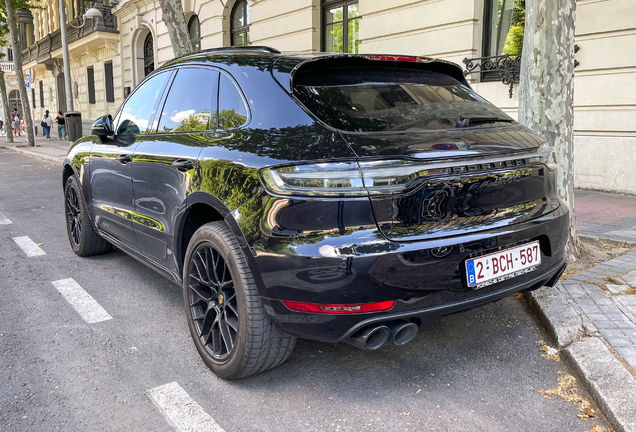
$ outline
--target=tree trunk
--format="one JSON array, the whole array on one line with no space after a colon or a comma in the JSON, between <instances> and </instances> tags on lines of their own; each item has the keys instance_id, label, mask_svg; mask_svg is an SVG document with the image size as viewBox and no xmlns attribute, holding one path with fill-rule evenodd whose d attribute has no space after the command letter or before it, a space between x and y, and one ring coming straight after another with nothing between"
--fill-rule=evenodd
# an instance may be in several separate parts
<instances>
[{"instance_id":1,"label":"tree trunk","mask_svg":"<svg viewBox=\"0 0 636 432\"><path fill-rule=\"evenodd\" d=\"M6 89L6 84L4 74L4 72L0 70L0 96L2 101L4 113L5 126L6 134L6 143L13 143L14 141L11 126L12 121L11 117L11 113L9 105L8 100Z\"/></svg>"},{"instance_id":2,"label":"tree trunk","mask_svg":"<svg viewBox=\"0 0 636 432\"><path fill-rule=\"evenodd\" d=\"M183 9L181 0L159 0L163 15L162 19L165 23L167 27L173 50L174 56L178 57L189 53L193 51L185 19L184 11Z\"/></svg>"},{"instance_id":3,"label":"tree trunk","mask_svg":"<svg viewBox=\"0 0 636 432\"><path fill-rule=\"evenodd\" d=\"M23 115L27 137L27 146L35 146L35 141L34 132L30 105L23 73L22 59L15 14L11 0L5 0L6 8L6 17L10 32L13 50L14 60L14 67L23 111L21 114Z\"/></svg>"},{"instance_id":4,"label":"tree trunk","mask_svg":"<svg viewBox=\"0 0 636 432\"><path fill-rule=\"evenodd\" d=\"M545 138L548 144L554 149L558 168L557 175L557 190L559 198L569 206L570 214L570 223L566 255L569 260L574 260L579 257L579 244L575 223L573 178L574 180L573 125L574 58L575 0L526 0L526 17L519 92L519 121Z\"/></svg>"}]
</instances>

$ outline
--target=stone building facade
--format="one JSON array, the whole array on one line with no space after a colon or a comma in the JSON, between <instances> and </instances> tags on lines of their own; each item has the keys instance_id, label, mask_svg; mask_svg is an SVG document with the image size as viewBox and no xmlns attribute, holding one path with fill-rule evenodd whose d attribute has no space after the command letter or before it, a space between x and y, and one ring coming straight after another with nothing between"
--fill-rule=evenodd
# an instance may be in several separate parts
<instances>
[{"instance_id":1,"label":"stone building facade","mask_svg":"<svg viewBox=\"0 0 636 432\"><path fill-rule=\"evenodd\" d=\"M511 55L507 60L514 60L523 37L523 0L182 0L191 37L197 49L246 44L271 46L282 51L330 51L419 55L443 58L464 66L463 59L472 59L487 70L468 75L475 90L515 118L517 109L517 88L503 84L499 70L482 62L484 57ZM577 65L575 72L575 182L577 187L636 194L636 87L628 85L636 76L636 23L631 0L578 0L576 21ZM81 25L81 13L92 5L102 11L105 20L89 22L80 30L68 26L74 101L88 127L91 120L107 113L114 113L125 97L146 75L173 57L170 41L158 1L148 0L66 0L71 25ZM56 111L65 109L61 46L59 40L57 0L42 0L46 10L31 11L23 21L25 66L35 71L35 119L45 110ZM32 30L33 38L25 36ZM511 73L504 67L501 73Z\"/></svg>"}]
</instances>

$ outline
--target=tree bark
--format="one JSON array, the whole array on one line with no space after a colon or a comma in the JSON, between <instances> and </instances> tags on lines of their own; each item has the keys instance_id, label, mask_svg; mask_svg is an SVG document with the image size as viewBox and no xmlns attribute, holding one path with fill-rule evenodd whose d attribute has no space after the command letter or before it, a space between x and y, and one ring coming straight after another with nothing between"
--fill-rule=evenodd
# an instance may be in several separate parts
<instances>
[{"instance_id":1,"label":"tree bark","mask_svg":"<svg viewBox=\"0 0 636 432\"><path fill-rule=\"evenodd\" d=\"M185 20L184 12L181 0L159 0L163 15L162 19L165 23L167 27L173 50L174 56L178 57L189 53L193 50Z\"/></svg>"},{"instance_id":2,"label":"tree bark","mask_svg":"<svg viewBox=\"0 0 636 432\"><path fill-rule=\"evenodd\" d=\"M27 146L35 146L35 141L33 124L31 114L31 109L24 79L23 70L22 59L15 14L11 0L5 0L7 20L11 37L14 59L14 66L22 108L22 113L25 123L25 127L27 135Z\"/></svg>"},{"instance_id":3,"label":"tree bark","mask_svg":"<svg viewBox=\"0 0 636 432\"><path fill-rule=\"evenodd\" d=\"M13 143L14 141L11 126L12 121L11 117L11 113L9 105L8 100L6 89L6 84L4 74L4 72L0 70L0 96L2 100L4 115L6 135L6 143Z\"/></svg>"},{"instance_id":4,"label":"tree bark","mask_svg":"<svg viewBox=\"0 0 636 432\"><path fill-rule=\"evenodd\" d=\"M570 222L566 252L567 259L574 260L579 257L579 245L575 222L574 204L573 139L573 117L575 13L576 0L526 0L526 16L519 91L519 121L545 138L548 144L554 149L558 168L557 173L557 190L559 198L569 206L570 214Z\"/></svg>"}]
</instances>

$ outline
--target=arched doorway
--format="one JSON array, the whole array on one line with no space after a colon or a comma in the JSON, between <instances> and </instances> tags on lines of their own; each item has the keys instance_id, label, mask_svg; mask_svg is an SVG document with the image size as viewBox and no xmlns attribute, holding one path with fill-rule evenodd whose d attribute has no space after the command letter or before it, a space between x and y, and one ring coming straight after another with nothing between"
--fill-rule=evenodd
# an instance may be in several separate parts
<instances>
[{"instance_id":1,"label":"arched doorway","mask_svg":"<svg viewBox=\"0 0 636 432\"><path fill-rule=\"evenodd\" d=\"M154 40L153 35L149 28L143 26L134 37L132 47L132 55L134 59L133 76L133 87L137 86L147 75L154 71L155 67L155 63Z\"/></svg>"},{"instance_id":2,"label":"arched doorway","mask_svg":"<svg viewBox=\"0 0 636 432\"><path fill-rule=\"evenodd\" d=\"M144 77L154 71L155 66L154 59L154 47L152 35L149 31L144 42L143 52L144 66Z\"/></svg>"},{"instance_id":3,"label":"arched doorway","mask_svg":"<svg viewBox=\"0 0 636 432\"><path fill-rule=\"evenodd\" d=\"M22 107L20 97L18 90L12 90L9 94L8 99L9 107L12 112L15 108L21 115L22 113Z\"/></svg>"}]
</instances>

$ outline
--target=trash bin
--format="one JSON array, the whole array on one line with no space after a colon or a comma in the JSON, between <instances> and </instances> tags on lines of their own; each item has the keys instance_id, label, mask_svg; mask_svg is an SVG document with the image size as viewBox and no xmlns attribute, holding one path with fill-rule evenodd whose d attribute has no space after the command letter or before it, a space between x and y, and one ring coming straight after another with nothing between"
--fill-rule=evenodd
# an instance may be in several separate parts
<instances>
[{"instance_id":1,"label":"trash bin","mask_svg":"<svg viewBox=\"0 0 636 432\"><path fill-rule=\"evenodd\" d=\"M73 142L77 140L83 136L82 131L82 127L81 112L65 112L66 127L66 131L69 141Z\"/></svg>"}]
</instances>

